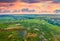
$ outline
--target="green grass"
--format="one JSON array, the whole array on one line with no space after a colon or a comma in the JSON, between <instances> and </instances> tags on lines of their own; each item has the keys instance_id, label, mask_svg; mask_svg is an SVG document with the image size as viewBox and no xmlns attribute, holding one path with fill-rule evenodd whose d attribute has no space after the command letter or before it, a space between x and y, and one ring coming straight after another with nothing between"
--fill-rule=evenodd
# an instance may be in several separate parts
<instances>
[{"instance_id":1,"label":"green grass","mask_svg":"<svg viewBox=\"0 0 60 41\"><path fill-rule=\"evenodd\" d=\"M26 34L30 33L34 34L38 34L37 35L36 37L26 37L26 40L29 41L45 41L43 40L48 41L60 41L60 26L53 25L48 23L48 22L44 20L34 19L28 19L24 20L18 20L14 22L20 22L17 24L20 24L20 26L24 26L22 27L27 28L26 32L27 30ZM23 37L21 37L21 34L20 36L18 31L15 32L15 31L10 32L12 31L8 32L10 31L8 31L4 32L0 32L0 41L23 41ZM2 23L1 25L0 23L0 28L4 28L2 29L7 28L10 26L11 28L12 26L15 27L17 26L13 23L14 24L9 23L11 24L6 24ZM7 37L11 34L14 35L10 38ZM13 32L13 33L12 34L12 32Z\"/></svg>"}]
</instances>

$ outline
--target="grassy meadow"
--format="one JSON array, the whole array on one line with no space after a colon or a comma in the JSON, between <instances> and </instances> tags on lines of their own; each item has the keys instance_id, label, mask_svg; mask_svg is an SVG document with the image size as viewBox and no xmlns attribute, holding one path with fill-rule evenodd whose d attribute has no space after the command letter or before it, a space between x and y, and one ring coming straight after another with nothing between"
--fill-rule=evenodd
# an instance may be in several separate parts
<instances>
[{"instance_id":1,"label":"grassy meadow","mask_svg":"<svg viewBox=\"0 0 60 41\"><path fill-rule=\"evenodd\" d=\"M30 14L32 15L0 15L0 41L60 41L60 15L34 15Z\"/></svg>"}]
</instances>

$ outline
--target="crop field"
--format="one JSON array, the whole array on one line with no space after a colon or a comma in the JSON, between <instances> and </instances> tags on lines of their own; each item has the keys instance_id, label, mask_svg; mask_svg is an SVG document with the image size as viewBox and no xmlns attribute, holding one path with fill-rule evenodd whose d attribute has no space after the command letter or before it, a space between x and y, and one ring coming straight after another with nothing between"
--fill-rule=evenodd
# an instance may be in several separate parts
<instances>
[{"instance_id":1,"label":"crop field","mask_svg":"<svg viewBox=\"0 0 60 41\"><path fill-rule=\"evenodd\" d=\"M33 14L29 14L23 15L25 14L21 15L0 15L0 41L60 41L60 15L43 15Z\"/></svg>"}]
</instances>

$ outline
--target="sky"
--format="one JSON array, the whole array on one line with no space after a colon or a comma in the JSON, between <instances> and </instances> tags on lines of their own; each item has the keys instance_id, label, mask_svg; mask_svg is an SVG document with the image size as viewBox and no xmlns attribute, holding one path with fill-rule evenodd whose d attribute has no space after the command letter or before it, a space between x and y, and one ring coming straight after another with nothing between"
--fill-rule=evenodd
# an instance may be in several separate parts
<instances>
[{"instance_id":1,"label":"sky","mask_svg":"<svg viewBox=\"0 0 60 41\"><path fill-rule=\"evenodd\" d=\"M60 2L60 0L20 0L18 1L27 2L32 3L44 1L51 1L56 2ZM0 0L0 2L14 2L18 0L16 0Z\"/></svg>"},{"instance_id":2,"label":"sky","mask_svg":"<svg viewBox=\"0 0 60 41\"><path fill-rule=\"evenodd\" d=\"M59 11L57 14L60 13L60 4L60 0L0 0L0 14L4 13L7 14L55 14L56 12L54 11ZM23 13L22 10L25 10ZM4 11L8 10L7 11L7 12ZM33 11L35 12L32 12Z\"/></svg>"}]
</instances>

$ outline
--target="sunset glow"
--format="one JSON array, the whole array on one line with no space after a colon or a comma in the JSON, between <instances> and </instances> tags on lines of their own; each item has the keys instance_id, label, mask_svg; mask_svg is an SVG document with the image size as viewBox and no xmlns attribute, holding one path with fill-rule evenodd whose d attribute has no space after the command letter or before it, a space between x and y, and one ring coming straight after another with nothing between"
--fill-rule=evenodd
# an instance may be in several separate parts
<instances>
[{"instance_id":1,"label":"sunset glow","mask_svg":"<svg viewBox=\"0 0 60 41\"><path fill-rule=\"evenodd\" d=\"M52 1L48 1L37 3L30 3L18 2L19 1L11 3L6 3L0 2L0 10L2 10L2 12L0 12L0 13L13 14L54 14L57 13L53 11L57 10L60 10L60 3L55 3ZM22 9L27 9L32 11L22 11ZM9 10L9 12L4 12L5 10ZM5 5L6 6L3 5L4 3ZM16 10L18 11L13 11ZM58 13L60 13L59 11ZM34 10L36 11L33 11Z\"/></svg>"}]
</instances>

